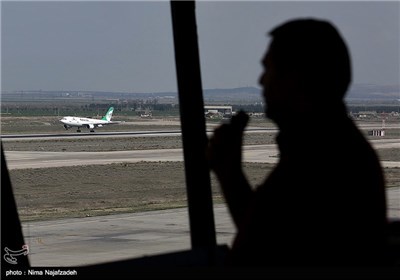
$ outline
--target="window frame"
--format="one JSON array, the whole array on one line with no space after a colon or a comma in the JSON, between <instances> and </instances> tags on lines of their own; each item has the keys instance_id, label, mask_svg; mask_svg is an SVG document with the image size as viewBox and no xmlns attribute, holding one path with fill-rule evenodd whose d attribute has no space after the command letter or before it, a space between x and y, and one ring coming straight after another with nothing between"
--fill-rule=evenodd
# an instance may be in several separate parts
<instances>
[{"instance_id":1,"label":"window frame","mask_svg":"<svg viewBox=\"0 0 400 280\"><path fill-rule=\"evenodd\" d=\"M188 206L191 243L191 249L185 251L151 255L147 257L134 258L126 261L112 261L107 263L84 266L79 274L87 275L100 271L112 274L115 269L129 271L132 266L137 267L145 265L200 265L215 265L227 249L227 245L217 246L210 176L206 155L207 139L201 78L195 10L195 1L172 1L170 3L174 44L180 114ZM1 141L2 175L2 185L1 189L2 203L2 227L8 229L2 233L2 247L18 248L25 244L15 199L4 154L3 146ZM18 268L30 268L29 258L19 258ZM15 268L2 259L3 272L8 268Z\"/></svg>"}]
</instances>

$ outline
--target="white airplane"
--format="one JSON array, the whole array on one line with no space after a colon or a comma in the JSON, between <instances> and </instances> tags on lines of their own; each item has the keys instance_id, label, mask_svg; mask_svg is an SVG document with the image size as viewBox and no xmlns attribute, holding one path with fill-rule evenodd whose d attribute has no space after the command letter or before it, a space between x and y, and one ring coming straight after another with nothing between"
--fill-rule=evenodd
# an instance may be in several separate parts
<instances>
[{"instance_id":1,"label":"white airplane","mask_svg":"<svg viewBox=\"0 0 400 280\"><path fill-rule=\"evenodd\" d=\"M107 112L102 119L96 119L80 117L67 116L62 118L60 121L64 124L64 128L67 130L72 127L77 127L77 132L81 132L81 127L85 127L91 130L89 131L91 132L95 132L93 128L101 127L105 125L122 123L119 121L111 121L112 116L114 108L110 107Z\"/></svg>"}]
</instances>

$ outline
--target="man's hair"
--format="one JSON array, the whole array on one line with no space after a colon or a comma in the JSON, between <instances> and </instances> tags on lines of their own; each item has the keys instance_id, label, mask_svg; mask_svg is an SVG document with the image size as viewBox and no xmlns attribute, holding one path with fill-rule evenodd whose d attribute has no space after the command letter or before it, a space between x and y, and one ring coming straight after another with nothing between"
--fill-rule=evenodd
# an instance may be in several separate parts
<instances>
[{"instance_id":1,"label":"man's hair","mask_svg":"<svg viewBox=\"0 0 400 280\"><path fill-rule=\"evenodd\" d=\"M333 25L326 21L311 19L300 19L287 22L269 32L273 39L271 46L272 52L272 60L277 70L283 73L294 73L300 79L303 91L322 101L327 100L337 100L337 98L343 99L351 80L351 66L349 54L345 43L338 31Z\"/></svg>"}]
</instances>

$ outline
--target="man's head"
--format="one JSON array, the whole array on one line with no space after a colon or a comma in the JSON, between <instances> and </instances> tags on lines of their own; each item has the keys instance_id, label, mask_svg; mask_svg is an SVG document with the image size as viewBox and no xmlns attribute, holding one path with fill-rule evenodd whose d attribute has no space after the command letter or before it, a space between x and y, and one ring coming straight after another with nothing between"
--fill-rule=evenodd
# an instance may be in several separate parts
<instances>
[{"instance_id":1,"label":"man's head","mask_svg":"<svg viewBox=\"0 0 400 280\"><path fill-rule=\"evenodd\" d=\"M307 108L322 105L327 106L341 103L351 81L351 69L350 60L346 45L335 27L325 21L309 19L301 19L287 22L271 31L272 40L268 52L262 62L265 69L259 83L264 87L264 95L267 105L267 115L273 119L280 118L281 114L286 114Z\"/></svg>"}]
</instances>

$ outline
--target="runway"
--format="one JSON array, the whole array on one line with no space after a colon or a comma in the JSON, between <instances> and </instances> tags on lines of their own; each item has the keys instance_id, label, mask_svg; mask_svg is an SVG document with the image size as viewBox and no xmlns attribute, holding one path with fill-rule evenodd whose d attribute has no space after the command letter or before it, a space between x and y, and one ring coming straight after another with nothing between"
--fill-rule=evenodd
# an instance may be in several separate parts
<instances>
[{"instance_id":1,"label":"runway","mask_svg":"<svg viewBox=\"0 0 400 280\"><path fill-rule=\"evenodd\" d=\"M167 130L165 131L139 131L117 132L102 132L88 133L84 132L80 133L70 133L48 134L16 134L2 135L1 137L3 141L12 140L31 140L58 139L79 138L108 137L123 137L136 136L134 137L141 136L150 136L173 135L177 136L181 135L181 130Z\"/></svg>"},{"instance_id":2,"label":"runway","mask_svg":"<svg viewBox=\"0 0 400 280\"><path fill-rule=\"evenodd\" d=\"M83 165L104 164L126 162L130 162L151 161L155 162L160 161L183 161L183 154L182 149L159 149L155 150L133 150L123 151L101 152L56 152L34 151L5 151L5 155L7 162L8 169L41 168ZM278 160L278 150L274 143L269 145L260 145L244 146L243 151L243 159L245 162L276 163ZM396 139L382 139L380 140L372 140L371 143L375 149L400 148L400 140ZM381 162L384 167L400 167L400 158L399 161L383 161Z\"/></svg>"},{"instance_id":3,"label":"runway","mask_svg":"<svg viewBox=\"0 0 400 280\"><path fill-rule=\"evenodd\" d=\"M131 162L150 161L154 162L165 161L183 161L183 153L182 149L159 149L157 150L142 150L124 151L102 152L49 152L27 151L5 151L5 155L9 169L42 168L70 166L85 165L102 164L126 162ZM277 161L278 150L275 145L261 145L257 146L249 146L244 148L244 160L255 162L269 162L273 163Z\"/></svg>"},{"instance_id":4,"label":"runway","mask_svg":"<svg viewBox=\"0 0 400 280\"><path fill-rule=\"evenodd\" d=\"M42 140L79 138L87 138L110 137L137 137L160 136L181 136L181 130L149 130L147 131L132 131L110 132L102 132L88 133L84 132L78 133L69 133L47 134L9 134L1 135L2 141L23 140ZM277 132L279 130L275 128L264 128L250 127L245 130L245 133L273 132ZM210 128L205 132L209 134L213 132L213 128Z\"/></svg>"}]
</instances>

